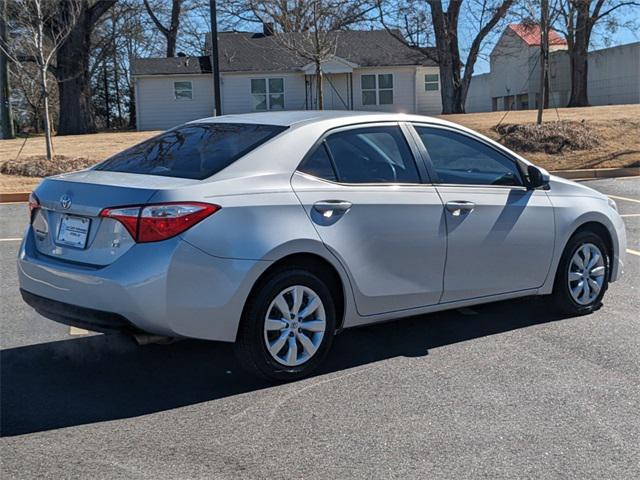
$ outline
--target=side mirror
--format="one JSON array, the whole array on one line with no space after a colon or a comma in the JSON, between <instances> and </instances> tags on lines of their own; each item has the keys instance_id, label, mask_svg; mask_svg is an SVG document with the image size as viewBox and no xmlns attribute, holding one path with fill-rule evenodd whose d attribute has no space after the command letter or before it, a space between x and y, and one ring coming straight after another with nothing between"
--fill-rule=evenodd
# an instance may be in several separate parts
<instances>
[{"instance_id":1,"label":"side mirror","mask_svg":"<svg viewBox=\"0 0 640 480\"><path fill-rule=\"evenodd\" d=\"M527 169L528 185L526 186L530 189L543 188L548 188L550 179L549 173L545 170L535 166L529 165Z\"/></svg>"}]
</instances>

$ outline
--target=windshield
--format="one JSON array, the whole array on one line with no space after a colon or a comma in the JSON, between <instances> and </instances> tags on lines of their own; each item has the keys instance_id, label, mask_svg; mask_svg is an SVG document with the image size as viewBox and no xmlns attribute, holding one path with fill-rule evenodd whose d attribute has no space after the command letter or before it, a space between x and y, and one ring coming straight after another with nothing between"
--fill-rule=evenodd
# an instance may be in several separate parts
<instances>
[{"instance_id":1,"label":"windshield","mask_svg":"<svg viewBox=\"0 0 640 480\"><path fill-rule=\"evenodd\" d=\"M250 124L222 123L203 123L201 124L188 124L175 128L125 150L111 157L94 167L97 170L155 175L195 179L203 179L212 176L287 128L283 126Z\"/></svg>"}]
</instances>

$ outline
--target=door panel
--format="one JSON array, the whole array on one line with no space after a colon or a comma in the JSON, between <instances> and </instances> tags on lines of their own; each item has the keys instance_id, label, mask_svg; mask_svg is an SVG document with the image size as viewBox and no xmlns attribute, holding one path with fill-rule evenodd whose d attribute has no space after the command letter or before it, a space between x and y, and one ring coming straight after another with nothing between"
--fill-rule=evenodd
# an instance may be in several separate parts
<instances>
[{"instance_id":1,"label":"door panel","mask_svg":"<svg viewBox=\"0 0 640 480\"><path fill-rule=\"evenodd\" d=\"M473 204L473 210L461 211L449 207L445 209L448 235L448 251L442 302L447 302L540 287L546 279L554 249L554 222L552 205L544 191L519 188L448 186L437 186L438 190L445 205L460 202L469 202Z\"/></svg>"},{"instance_id":2,"label":"door panel","mask_svg":"<svg viewBox=\"0 0 640 480\"><path fill-rule=\"evenodd\" d=\"M441 297L446 248L446 230L442 204L434 187L426 185L342 185L325 181L297 172L292 179L292 185L325 245L338 258L349 273L356 299L357 310L363 316L436 304ZM336 203L336 209L331 209L331 202Z\"/></svg>"}]
</instances>

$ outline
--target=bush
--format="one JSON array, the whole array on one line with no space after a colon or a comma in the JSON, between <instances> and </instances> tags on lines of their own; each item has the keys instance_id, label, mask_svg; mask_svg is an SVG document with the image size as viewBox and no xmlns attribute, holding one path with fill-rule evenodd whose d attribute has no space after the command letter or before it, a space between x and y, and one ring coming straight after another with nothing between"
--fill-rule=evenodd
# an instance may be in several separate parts
<instances>
[{"instance_id":1,"label":"bush","mask_svg":"<svg viewBox=\"0 0 640 480\"><path fill-rule=\"evenodd\" d=\"M584 150L592 148L598 145L600 141L595 132L589 125L584 122L568 121L545 122L540 125L532 123L528 124L506 124L493 127L500 136L499 141L506 146L517 151L532 152L544 152L548 154L560 154L565 150Z\"/></svg>"},{"instance_id":2,"label":"bush","mask_svg":"<svg viewBox=\"0 0 640 480\"><path fill-rule=\"evenodd\" d=\"M71 157L59 155L48 161L45 156L31 156L14 160L6 161L0 164L0 173L4 174L25 176L32 177L43 177L80 170L96 164L98 162L82 157Z\"/></svg>"}]
</instances>

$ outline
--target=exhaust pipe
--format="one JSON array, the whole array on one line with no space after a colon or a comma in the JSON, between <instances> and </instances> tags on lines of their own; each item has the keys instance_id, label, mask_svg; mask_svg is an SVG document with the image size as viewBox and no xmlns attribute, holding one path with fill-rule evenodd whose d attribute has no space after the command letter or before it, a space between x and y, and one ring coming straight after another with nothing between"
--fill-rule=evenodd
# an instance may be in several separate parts
<instances>
[{"instance_id":1,"label":"exhaust pipe","mask_svg":"<svg viewBox=\"0 0 640 480\"><path fill-rule=\"evenodd\" d=\"M136 333L132 335L137 344L140 346L152 344L158 344L165 345L169 344L174 343L181 340L177 338L143 333Z\"/></svg>"}]
</instances>

